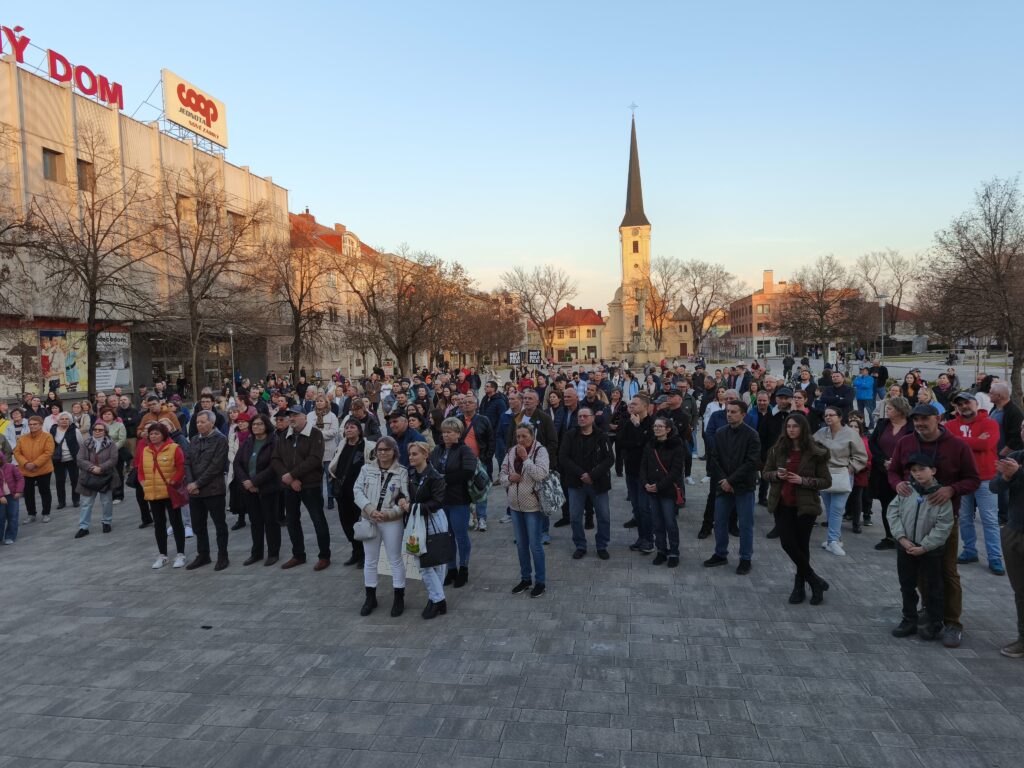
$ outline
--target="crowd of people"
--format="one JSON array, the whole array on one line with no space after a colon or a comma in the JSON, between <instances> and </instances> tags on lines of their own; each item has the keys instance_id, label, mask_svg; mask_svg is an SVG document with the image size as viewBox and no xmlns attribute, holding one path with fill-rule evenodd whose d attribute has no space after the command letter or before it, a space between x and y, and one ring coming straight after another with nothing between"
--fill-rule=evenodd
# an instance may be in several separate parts
<instances>
[{"instance_id":1,"label":"crowd of people","mask_svg":"<svg viewBox=\"0 0 1024 768\"><path fill-rule=\"evenodd\" d=\"M488 531L488 500L502 499L499 522L511 524L521 572L512 593L540 597L547 589L546 554L553 528L569 527L574 560L588 556L590 533L598 559L610 560L612 477L623 477L636 538L628 548L669 569L680 566L680 516L699 461L709 493L697 539L715 538L705 568L725 566L735 546L740 576L753 571L755 507L765 506L775 522L766 536L778 541L796 571L788 602L821 605L830 586L812 567L810 541L822 515L824 555L844 557L844 533L862 534L877 514L885 531L876 550L894 550L904 614L893 635L940 639L948 648L961 645L963 595L957 567L979 562L978 519L988 571L1009 576L1016 598L1019 637L1001 652L1024 659L1024 418L1005 383L984 374L966 388L951 367L930 384L915 370L893 384L883 363L865 361L855 377L829 367L816 379L807 360L786 356L780 378L758 362L710 370L703 363L650 365L637 372L624 365L512 370L506 381L481 376L475 369L422 371L403 379L376 372L361 380L294 381L270 375L260 382L238 379L220 393L204 390L191 408L162 382L138 392L140 408L120 389L65 406L53 391L0 409L0 541L14 545L21 525L52 519L51 478L56 485L57 509L79 507L78 539L88 536L97 499L104 533L112 532L114 507L131 488L140 507L140 529L152 526L158 554L151 567L202 568L227 569L229 532L250 528L251 548L244 566L278 564L285 527L291 554L279 567L288 570L307 563L302 510L316 533L315 572L332 564L332 535L326 512L335 508L350 552L344 565L362 568L366 596L360 614L376 610L379 573L391 574L393 617L404 613L406 578L422 579L427 593L424 620L447 614L445 590L470 584L471 531ZM195 556L186 560L186 540L195 537ZM213 523L216 557L210 548L209 523Z\"/></svg>"}]
</instances>

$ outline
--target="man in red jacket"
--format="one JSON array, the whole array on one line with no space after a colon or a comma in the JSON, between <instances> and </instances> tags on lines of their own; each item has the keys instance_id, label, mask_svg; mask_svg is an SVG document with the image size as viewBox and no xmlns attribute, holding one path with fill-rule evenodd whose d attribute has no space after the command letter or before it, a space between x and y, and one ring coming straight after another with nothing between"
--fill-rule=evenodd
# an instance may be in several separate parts
<instances>
[{"instance_id":1,"label":"man in red jacket","mask_svg":"<svg viewBox=\"0 0 1024 768\"><path fill-rule=\"evenodd\" d=\"M989 490L989 481L995 477L1001 426L984 409L980 409L976 396L966 391L958 394L952 399L959 415L945 424L948 430L965 441L971 448L981 481L979 488L974 493L962 495L960 508L959 525L963 549L957 561L961 564L978 562L975 509L981 519L989 570L996 575L1005 575L1001 545L998 512L998 497Z\"/></svg>"},{"instance_id":2,"label":"man in red jacket","mask_svg":"<svg viewBox=\"0 0 1024 768\"><path fill-rule=\"evenodd\" d=\"M940 424L937 410L929 404L918 404L910 413L915 433L902 437L897 443L889 463L888 479L891 486L900 496L911 496L915 491L909 480L909 457L918 451L934 458L936 465L936 479L942 486L927 498L930 504L939 504L951 499L954 514L958 514L961 497L974 493L980 487L980 479L971 448ZM950 648L960 647L963 628L960 618L962 611L962 591L957 566L959 542L958 529L955 525L943 549L942 566L944 585L944 617L943 644Z\"/></svg>"}]
</instances>

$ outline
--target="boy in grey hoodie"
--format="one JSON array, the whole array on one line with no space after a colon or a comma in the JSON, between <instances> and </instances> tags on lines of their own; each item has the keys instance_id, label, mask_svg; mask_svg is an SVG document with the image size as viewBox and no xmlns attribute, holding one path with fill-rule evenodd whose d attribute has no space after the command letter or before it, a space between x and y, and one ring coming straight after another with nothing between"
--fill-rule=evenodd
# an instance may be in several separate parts
<instances>
[{"instance_id":1,"label":"boy in grey hoodie","mask_svg":"<svg viewBox=\"0 0 1024 768\"><path fill-rule=\"evenodd\" d=\"M926 498L938 488L935 458L920 451L910 456L908 461L914 493L909 496L896 496L890 504L886 513L893 537L897 542L897 569L903 601L903 617L901 623L891 631L894 637L905 637L917 633L925 640L932 640L942 632L943 602L942 553L954 522L952 503L948 500L938 505L931 505ZM918 605L918 583L928 619L919 628Z\"/></svg>"}]
</instances>

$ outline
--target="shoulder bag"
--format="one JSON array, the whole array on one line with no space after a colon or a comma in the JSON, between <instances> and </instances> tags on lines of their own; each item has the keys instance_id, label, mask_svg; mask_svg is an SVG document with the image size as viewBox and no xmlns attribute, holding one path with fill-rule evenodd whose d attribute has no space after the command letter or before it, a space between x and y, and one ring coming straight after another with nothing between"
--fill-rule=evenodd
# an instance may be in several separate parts
<instances>
[{"instance_id":1,"label":"shoulder bag","mask_svg":"<svg viewBox=\"0 0 1024 768\"><path fill-rule=\"evenodd\" d=\"M431 515L426 525L425 551L419 558L419 568L431 568L447 564L455 560L456 550L454 536L450 530L439 531L434 523L434 515Z\"/></svg>"},{"instance_id":2,"label":"shoulder bag","mask_svg":"<svg viewBox=\"0 0 1024 768\"><path fill-rule=\"evenodd\" d=\"M378 530L376 523L361 515L359 520L355 523L353 536L356 540L363 541L369 541L377 538ZM388 484L394 473L388 472L383 477L379 493L376 511L381 511L383 506L386 491Z\"/></svg>"},{"instance_id":3,"label":"shoulder bag","mask_svg":"<svg viewBox=\"0 0 1024 768\"><path fill-rule=\"evenodd\" d=\"M680 485L673 481L673 486L675 490L675 502L677 507L683 507L685 504L685 495ZM652 446L652 450L655 456L656 460L663 472L669 477L669 473L662 461L656 447Z\"/></svg>"},{"instance_id":4,"label":"shoulder bag","mask_svg":"<svg viewBox=\"0 0 1024 768\"><path fill-rule=\"evenodd\" d=\"M173 508L179 509L189 504L190 498L184 476L178 482L173 484L167 480L159 466L158 456L154 452L154 467L161 478L168 488L168 494Z\"/></svg>"}]
</instances>

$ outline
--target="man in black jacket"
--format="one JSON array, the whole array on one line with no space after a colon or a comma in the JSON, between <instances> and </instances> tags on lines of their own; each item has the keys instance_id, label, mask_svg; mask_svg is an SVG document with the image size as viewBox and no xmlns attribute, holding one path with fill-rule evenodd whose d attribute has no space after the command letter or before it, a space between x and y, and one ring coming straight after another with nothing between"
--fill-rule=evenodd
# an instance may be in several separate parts
<instances>
[{"instance_id":1,"label":"man in black jacket","mask_svg":"<svg viewBox=\"0 0 1024 768\"><path fill-rule=\"evenodd\" d=\"M845 383L845 378L839 370L831 372L831 386L824 387L819 401L822 409L829 406L837 407L841 409L844 421L854 407L856 395L853 387Z\"/></svg>"},{"instance_id":2,"label":"man in black jacket","mask_svg":"<svg viewBox=\"0 0 1024 768\"><path fill-rule=\"evenodd\" d=\"M576 548L573 559L581 559L586 553L586 540L583 524L585 500L590 499L593 503L597 520L596 545L599 558L603 560L610 559L607 549L610 539L609 493L611 486L610 470L614 464L614 458L607 435L594 427L594 414L589 408L583 407L577 410L578 428L568 431L559 448L559 463L568 491L573 542Z\"/></svg>"},{"instance_id":3,"label":"man in black jacket","mask_svg":"<svg viewBox=\"0 0 1024 768\"><path fill-rule=\"evenodd\" d=\"M218 550L218 557L214 570L219 571L228 567L228 529L225 513L226 492L225 473L227 467L228 441L216 428L216 417L211 411L198 411L193 421L197 429L197 434L191 438L186 460L192 480L187 487L190 497L190 507L192 527L196 537L197 555L185 570L194 570L211 562L209 536L207 522L208 518L213 519Z\"/></svg>"},{"instance_id":4,"label":"man in black jacket","mask_svg":"<svg viewBox=\"0 0 1024 768\"><path fill-rule=\"evenodd\" d=\"M989 415L1000 424L1000 439L998 445L999 459L1004 458L1014 451L1024 450L1024 442L1021 435L1021 428L1024 421L1024 414L1019 406L1011 400L1009 384L1003 382L993 382L990 389L990 397L993 407ZM997 494L998 504L998 517L1001 525L1005 525L1008 516L1009 498L1008 490Z\"/></svg>"},{"instance_id":5,"label":"man in black jacket","mask_svg":"<svg viewBox=\"0 0 1024 768\"><path fill-rule=\"evenodd\" d=\"M325 515L322 488L324 445L323 435L307 417L300 405L288 409L289 427L284 437L279 436L274 448L272 465L285 487L285 501L288 531L292 546L292 557L282 565L282 569L291 569L306 562L305 544L300 515L300 505L305 505L315 530L319 552L314 570L319 571L326 569L330 564L330 534Z\"/></svg>"},{"instance_id":6,"label":"man in black jacket","mask_svg":"<svg viewBox=\"0 0 1024 768\"><path fill-rule=\"evenodd\" d=\"M733 399L726 404L726 426L717 429L708 458L708 468L712 483L717 483L714 518L715 552L704 564L707 568L728 563L729 516L735 509L740 529L740 561L736 573L743 575L750 573L753 545L753 528L754 496L758 480L758 464L760 460L760 442L757 432L743 421L748 407L746 401Z\"/></svg>"},{"instance_id":7,"label":"man in black jacket","mask_svg":"<svg viewBox=\"0 0 1024 768\"><path fill-rule=\"evenodd\" d=\"M649 442L652 436L651 428L652 420L648 414L648 399L636 395L628 404L629 418L622 422L617 435L618 448L623 454L626 485L638 536L637 540L629 548L647 555L654 551L653 530L653 523L648 494L644 490L640 470L645 445Z\"/></svg>"},{"instance_id":8,"label":"man in black jacket","mask_svg":"<svg viewBox=\"0 0 1024 768\"><path fill-rule=\"evenodd\" d=\"M665 407L665 412L672 420L686 448L684 467L684 478L680 478L680 483L694 484L691 477L693 455L690 449L690 442L693 438L692 431L692 421L687 409L683 407L684 401L684 393L678 389L672 389L667 394L667 401ZM693 404L695 410L697 404Z\"/></svg>"},{"instance_id":9,"label":"man in black jacket","mask_svg":"<svg viewBox=\"0 0 1024 768\"><path fill-rule=\"evenodd\" d=\"M568 385L563 392L563 405L555 411L553 418L559 445L564 441L565 437L570 431L578 428L578 412L581 407L578 394L575 388ZM568 487L564 473L560 477L565 501L563 505L561 518L554 523L554 527L564 527L570 525L570 511ZM592 502L587 498L585 505L585 528L589 530L594 528L594 512ZM598 431L603 431L599 418L595 413L594 426Z\"/></svg>"}]
</instances>

